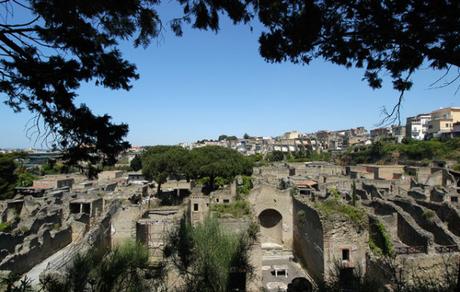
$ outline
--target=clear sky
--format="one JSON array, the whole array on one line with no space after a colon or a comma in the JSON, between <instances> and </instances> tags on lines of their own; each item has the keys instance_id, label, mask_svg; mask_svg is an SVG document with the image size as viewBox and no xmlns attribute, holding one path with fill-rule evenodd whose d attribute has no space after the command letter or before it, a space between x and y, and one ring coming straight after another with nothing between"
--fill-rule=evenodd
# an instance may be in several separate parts
<instances>
[{"instance_id":1,"label":"clear sky","mask_svg":"<svg viewBox=\"0 0 460 292\"><path fill-rule=\"evenodd\" d=\"M347 69L318 60L307 66L289 64L268 64L259 56L258 48L259 26L252 31L246 25L235 26L225 19L218 34L185 28L183 37L178 38L168 31L163 32L162 38L152 43L147 49L135 48L128 44L121 45L125 58L137 65L141 78L133 83L133 89L129 91L113 91L88 84L79 89L78 103L84 102L95 112L100 114L109 113L115 121L128 123L130 129L128 140L134 145L171 144L194 141L205 138L216 138L221 134L242 136L245 132L251 135L278 135L290 130L309 132L320 130L335 130L361 126L373 128L380 119L381 106L391 107L397 100L398 92L392 90L391 83L386 82L383 89L371 90L362 79L363 71L354 69ZM459 94L455 95L456 86L440 89L429 89L429 85L443 74L426 69L417 73L414 78L415 86L406 95L402 110L402 118L420 113L429 112L440 107L459 106ZM7 105L0 105L0 147L14 148L19 147L34 147L33 141L27 140L24 128L31 115L27 111L16 115Z\"/></svg>"}]
</instances>

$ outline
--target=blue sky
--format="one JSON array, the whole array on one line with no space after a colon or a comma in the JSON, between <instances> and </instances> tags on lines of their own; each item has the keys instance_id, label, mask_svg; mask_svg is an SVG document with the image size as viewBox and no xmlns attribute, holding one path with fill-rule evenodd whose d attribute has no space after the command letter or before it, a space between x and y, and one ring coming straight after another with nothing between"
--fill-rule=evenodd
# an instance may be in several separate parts
<instances>
[{"instance_id":1,"label":"blue sky","mask_svg":"<svg viewBox=\"0 0 460 292\"><path fill-rule=\"evenodd\" d=\"M362 79L363 71L354 69L347 69L318 60L307 66L289 64L268 64L258 54L258 26L251 32L248 26L235 26L224 19L219 33L185 29L183 37L178 38L166 30L160 40L154 41L147 49L135 48L125 42L121 47L126 59L136 64L141 78L133 83L133 89L129 91L113 91L87 84L79 90L78 103L85 103L95 112L100 114L109 113L116 122L126 122L130 128L128 139L133 145L172 144L206 138L217 138L221 133L241 136L246 132L252 135L277 135L290 130L310 132L323 129L334 130L362 126L373 128L380 119L381 106L391 107L396 101L398 94L387 81L382 89L372 91ZM415 86L406 95L402 110L402 118L442 107L460 105L454 86L442 89L429 89L429 85L443 74L425 68L414 76ZM0 105L0 147L33 147L34 143L26 138L24 127L31 115L27 112L16 114L5 105Z\"/></svg>"}]
</instances>

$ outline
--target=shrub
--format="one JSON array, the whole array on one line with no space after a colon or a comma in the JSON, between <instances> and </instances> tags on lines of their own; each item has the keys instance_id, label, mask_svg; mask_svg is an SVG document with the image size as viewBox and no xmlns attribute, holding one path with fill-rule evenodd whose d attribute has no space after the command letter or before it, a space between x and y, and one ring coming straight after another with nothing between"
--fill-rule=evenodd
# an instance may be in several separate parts
<instances>
[{"instance_id":1,"label":"shrub","mask_svg":"<svg viewBox=\"0 0 460 292\"><path fill-rule=\"evenodd\" d=\"M237 193L240 194L248 195L253 187L253 185L252 180L250 176L242 176L242 183L237 189Z\"/></svg>"}]
</instances>

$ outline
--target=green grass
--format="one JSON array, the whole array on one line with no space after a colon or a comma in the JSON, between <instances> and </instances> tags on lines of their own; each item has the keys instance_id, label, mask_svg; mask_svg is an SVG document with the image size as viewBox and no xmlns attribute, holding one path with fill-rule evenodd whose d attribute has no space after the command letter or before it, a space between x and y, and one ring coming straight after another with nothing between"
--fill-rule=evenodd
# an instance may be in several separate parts
<instances>
[{"instance_id":1,"label":"green grass","mask_svg":"<svg viewBox=\"0 0 460 292\"><path fill-rule=\"evenodd\" d=\"M8 232L11 227L11 224L7 222L6 223L4 222L0 222L0 232Z\"/></svg>"},{"instance_id":2,"label":"green grass","mask_svg":"<svg viewBox=\"0 0 460 292\"><path fill-rule=\"evenodd\" d=\"M224 214L228 214L235 218L241 218L247 216L251 214L251 210L250 206L248 202L244 200L236 200L236 201L226 204L212 205L211 209L218 218L223 217Z\"/></svg>"},{"instance_id":3,"label":"green grass","mask_svg":"<svg viewBox=\"0 0 460 292\"><path fill-rule=\"evenodd\" d=\"M362 227L366 227L367 218L367 214L363 209L346 204L334 197L331 197L323 201L317 202L313 205L320 213L327 217L330 217L337 214L347 219L357 226Z\"/></svg>"}]
</instances>

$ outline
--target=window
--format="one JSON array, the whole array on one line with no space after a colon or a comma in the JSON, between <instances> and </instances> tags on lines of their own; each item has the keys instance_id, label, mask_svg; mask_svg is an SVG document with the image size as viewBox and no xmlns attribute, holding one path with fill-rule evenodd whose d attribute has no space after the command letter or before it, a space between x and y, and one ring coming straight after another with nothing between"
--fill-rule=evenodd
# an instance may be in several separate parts
<instances>
[{"instance_id":1,"label":"window","mask_svg":"<svg viewBox=\"0 0 460 292\"><path fill-rule=\"evenodd\" d=\"M223 202L225 204L229 203L229 199L224 199Z\"/></svg>"},{"instance_id":2,"label":"window","mask_svg":"<svg viewBox=\"0 0 460 292\"><path fill-rule=\"evenodd\" d=\"M342 249L342 260L345 261L349 261L350 259L350 250L348 249Z\"/></svg>"},{"instance_id":3,"label":"window","mask_svg":"<svg viewBox=\"0 0 460 292\"><path fill-rule=\"evenodd\" d=\"M219 203L219 199L217 197L216 202Z\"/></svg>"},{"instance_id":4,"label":"window","mask_svg":"<svg viewBox=\"0 0 460 292\"><path fill-rule=\"evenodd\" d=\"M451 197L451 202L456 203L458 203L458 197Z\"/></svg>"},{"instance_id":5,"label":"window","mask_svg":"<svg viewBox=\"0 0 460 292\"><path fill-rule=\"evenodd\" d=\"M194 211L198 211L198 203L194 203L194 209L193 207Z\"/></svg>"},{"instance_id":6,"label":"window","mask_svg":"<svg viewBox=\"0 0 460 292\"><path fill-rule=\"evenodd\" d=\"M446 128L450 126L449 125L447 122L445 125Z\"/></svg>"}]
</instances>

